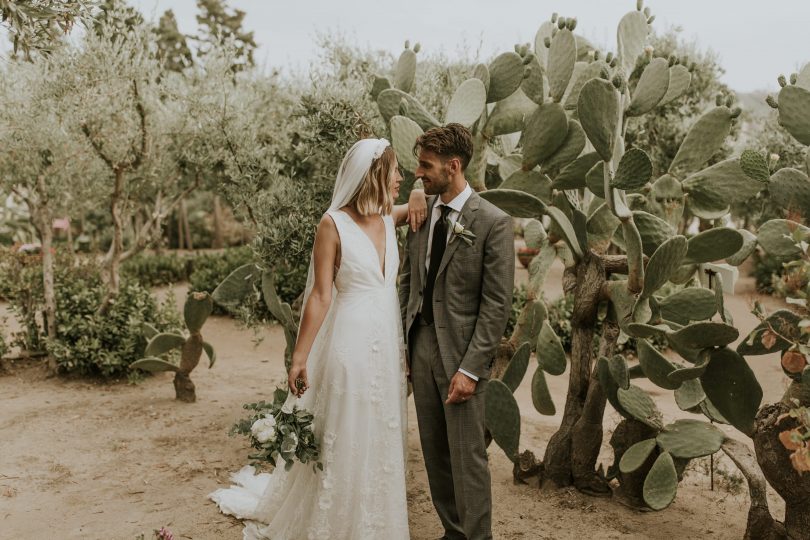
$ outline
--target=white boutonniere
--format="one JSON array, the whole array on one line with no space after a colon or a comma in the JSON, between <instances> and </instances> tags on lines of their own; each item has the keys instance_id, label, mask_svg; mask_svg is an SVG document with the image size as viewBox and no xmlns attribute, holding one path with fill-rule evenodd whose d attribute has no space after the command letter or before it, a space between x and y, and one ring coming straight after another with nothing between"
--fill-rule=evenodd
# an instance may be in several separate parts
<instances>
[{"instance_id":1,"label":"white boutonniere","mask_svg":"<svg viewBox=\"0 0 810 540\"><path fill-rule=\"evenodd\" d=\"M468 230L457 220L452 227L452 234L450 240L451 244L456 238L460 238L464 241L469 245L472 246L476 238L475 234Z\"/></svg>"}]
</instances>

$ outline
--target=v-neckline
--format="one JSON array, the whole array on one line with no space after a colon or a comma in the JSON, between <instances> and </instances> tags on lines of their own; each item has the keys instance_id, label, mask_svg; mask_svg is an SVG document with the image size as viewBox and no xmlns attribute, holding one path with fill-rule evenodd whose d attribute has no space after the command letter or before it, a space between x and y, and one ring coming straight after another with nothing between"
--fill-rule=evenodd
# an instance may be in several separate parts
<instances>
[{"instance_id":1,"label":"v-neckline","mask_svg":"<svg viewBox=\"0 0 810 540\"><path fill-rule=\"evenodd\" d=\"M384 216L380 215L381 220L384 228L384 244L381 258L380 252L373 240L354 219L349 213L341 209L338 210L346 215L346 216L366 239L370 245L376 257L377 264L384 282L386 278L387 264L387 261L388 231ZM383 262L380 266L380 258Z\"/></svg>"}]
</instances>

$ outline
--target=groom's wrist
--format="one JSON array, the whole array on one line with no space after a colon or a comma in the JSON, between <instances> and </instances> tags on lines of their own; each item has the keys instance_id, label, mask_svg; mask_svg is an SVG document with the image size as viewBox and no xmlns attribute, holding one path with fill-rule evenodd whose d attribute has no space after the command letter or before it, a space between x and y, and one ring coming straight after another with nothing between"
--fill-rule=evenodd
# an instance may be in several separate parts
<instances>
[{"instance_id":1,"label":"groom's wrist","mask_svg":"<svg viewBox=\"0 0 810 540\"><path fill-rule=\"evenodd\" d=\"M460 368L459 369L458 371L471 379L475 381L479 381L479 377L464 369Z\"/></svg>"}]
</instances>

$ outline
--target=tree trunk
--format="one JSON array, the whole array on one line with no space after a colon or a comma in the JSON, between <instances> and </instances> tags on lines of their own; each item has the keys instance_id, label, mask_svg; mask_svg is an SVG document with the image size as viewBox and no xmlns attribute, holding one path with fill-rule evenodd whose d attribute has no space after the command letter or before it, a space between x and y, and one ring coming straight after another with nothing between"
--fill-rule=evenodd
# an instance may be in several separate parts
<instances>
[{"instance_id":1,"label":"tree trunk","mask_svg":"<svg viewBox=\"0 0 810 540\"><path fill-rule=\"evenodd\" d=\"M642 466L632 473L625 474L618 471L618 466L621 456L634 444L643 440L656 437L656 430L635 419L624 419L617 426L610 440L610 444L613 448L615 457L613 467L617 472L620 486L615 493L620 502L635 508L645 508L646 504L643 499L643 484L649 471L659 454L658 449L654 450Z\"/></svg>"},{"instance_id":2,"label":"tree trunk","mask_svg":"<svg viewBox=\"0 0 810 540\"><path fill-rule=\"evenodd\" d=\"M588 253L573 269L576 280L574 291L575 300L572 315L572 345L569 384L563 416L560 427L549 441L543 461L544 467L544 477L550 480L559 487L571 485L573 481L572 455L574 449L572 443L573 429L582 414L587 397L593 362L593 339L598 309L600 289L605 279L605 271L601 259Z\"/></svg>"},{"instance_id":3,"label":"tree trunk","mask_svg":"<svg viewBox=\"0 0 810 540\"><path fill-rule=\"evenodd\" d=\"M572 471L575 487L582 492L592 495L600 496L609 495L611 491L606 479L596 471L596 464L602 444L603 436L603 422L606 403L606 396L598 380L595 364L591 371L587 395L582 414L574 426L572 433ZM604 326L598 355L610 358L613 354L619 334L619 327L614 321L606 320Z\"/></svg>"},{"instance_id":4,"label":"tree trunk","mask_svg":"<svg viewBox=\"0 0 810 540\"><path fill-rule=\"evenodd\" d=\"M179 204L180 204L180 212L181 218L183 222L183 227L185 235L185 242L187 250L193 250L193 246L191 233L189 223L188 216L188 212L187 205L185 199L182 199Z\"/></svg>"},{"instance_id":5,"label":"tree trunk","mask_svg":"<svg viewBox=\"0 0 810 540\"><path fill-rule=\"evenodd\" d=\"M115 170L115 183L113 193L110 200L110 208L113 225L113 236L111 246L107 256L108 280L107 289L107 293L99 309L99 313L105 313L114 299L118 296L120 289L120 260L123 249L123 242L124 220L121 206L123 193L124 171L119 168Z\"/></svg>"},{"instance_id":6,"label":"tree trunk","mask_svg":"<svg viewBox=\"0 0 810 540\"><path fill-rule=\"evenodd\" d=\"M750 499L750 504L744 540L778 540L786 537L786 531L782 524L773 519L770 513L767 500L767 486L765 478L757 463L756 458L748 446L734 439L727 439L723 442L722 449L737 466L748 482Z\"/></svg>"},{"instance_id":7,"label":"tree trunk","mask_svg":"<svg viewBox=\"0 0 810 540\"><path fill-rule=\"evenodd\" d=\"M224 247L224 243L223 221L221 199L219 195L214 195L213 202L213 219L214 235L212 244L212 248L216 249L220 249Z\"/></svg>"},{"instance_id":8,"label":"tree trunk","mask_svg":"<svg viewBox=\"0 0 810 540\"><path fill-rule=\"evenodd\" d=\"M184 238L185 238L183 230L183 222L181 214L180 207L179 206L176 213L177 233L177 249L182 250L184 246Z\"/></svg>"},{"instance_id":9,"label":"tree trunk","mask_svg":"<svg viewBox=\"0 0 810 540\"><path fill-rule=\"evenodd\" d=\"M810 539L810 475L800 473L794 469L790 460L790 452L786 449L778 438L780 432L794 428L798 425L795 419L788 417L780 420L780 416L788 412L792 407L783 402L762 407L757 415L753 439L757 460L767 481L785 501L786 510L784 524L789 539ZM809 403L803 403L806 407Z\"/></svg>"},{"instance_id":10,"label":"tree trunk","mask_svg":"<svg viewBox=\"0 0 810 540\"><path fill-rule=\"evenodd\" d=\"M52 250L53 240L52 217L47 207L42 207L33 211L34 221L40 237L42 256L43 289L45 308L45 328L48 338L55 339L57 335L55 291L54 282L54 258ZM56 360L49 354L48 363L48 368L51 374L55 374L57 370Z\"/></svg>"}]
</instances>

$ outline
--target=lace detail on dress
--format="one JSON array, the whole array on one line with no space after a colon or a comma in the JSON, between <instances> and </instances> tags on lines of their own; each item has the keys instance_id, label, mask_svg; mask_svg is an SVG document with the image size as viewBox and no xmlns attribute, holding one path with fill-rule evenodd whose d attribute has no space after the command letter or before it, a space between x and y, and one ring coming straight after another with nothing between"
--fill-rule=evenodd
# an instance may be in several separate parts
<instances>
[{"instance_id":1,"label":"lace detail on dress","mask_svg":"<svg viewBox=\"0 0 810 540\"><path fill-rule=\"evenodd\" d=\"M320 439L324 470L314 474L311 465L296 464L288 473L279 467L270 474L255 475L251 467L246 467L231 477L236 485L210 494L223 512L248 519L243 536L250 540L332 540L404 540L409 539L405 482L405 460L407 424L404 345L396 285L396 273L399 263L393 220L389 215L384 217L386 229L385 275L381 274L378 254L372 242L346 213L330 210L341 240L341 265L335 277L335 294L330 311L315 341L308 362L311 389L300 399L300 404L315 414L314 431Z\"/></svg>"}]
</instances>

